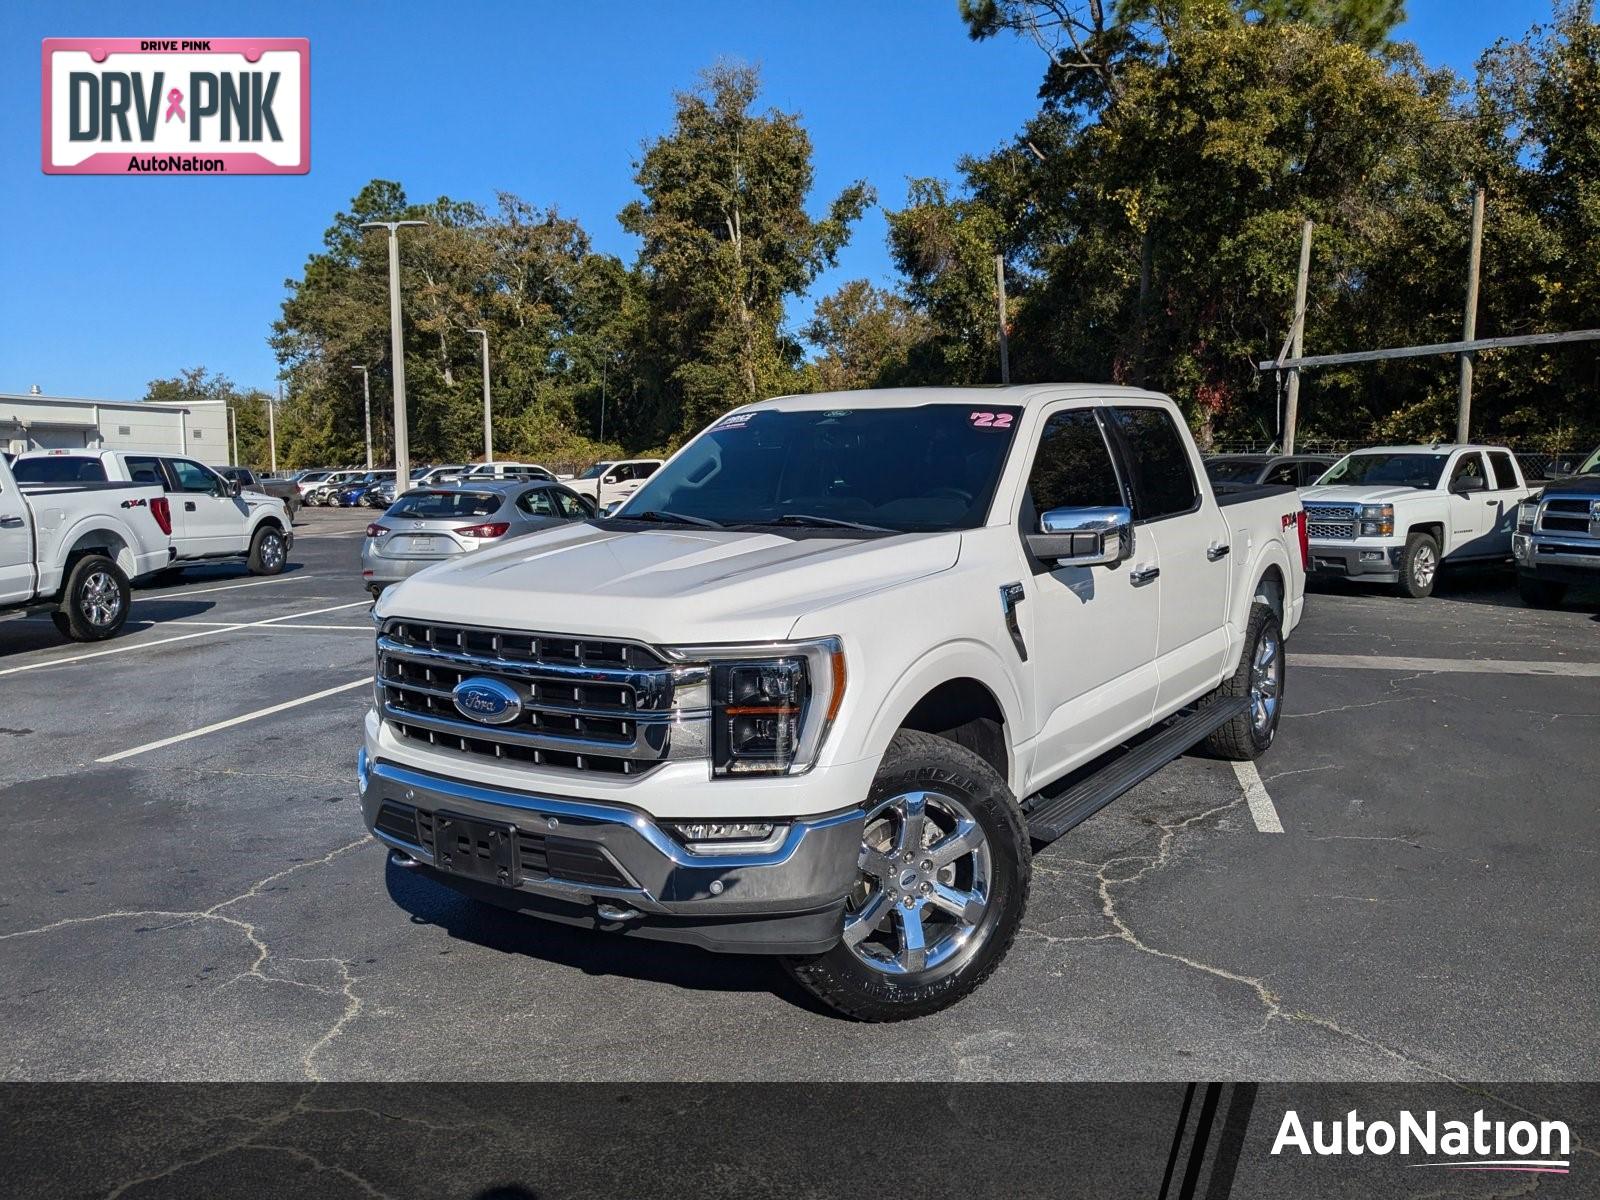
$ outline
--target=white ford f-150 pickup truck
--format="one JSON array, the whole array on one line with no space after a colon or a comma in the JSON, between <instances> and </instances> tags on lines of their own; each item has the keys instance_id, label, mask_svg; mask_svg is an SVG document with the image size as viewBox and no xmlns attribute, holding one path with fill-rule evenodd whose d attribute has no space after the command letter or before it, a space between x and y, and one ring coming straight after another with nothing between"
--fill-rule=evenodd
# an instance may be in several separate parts
<instances>
[{"instance_id":1,"label":"white ford f-150 pickup truck","mask_svg":"<svg viewBox=\"0 0 1600 1200\"><path fill-rule=\"evenodd\" d=\"M80 642L113 637L125 624L129 608L129 581L166 567L170 559L171 516L167 498L158 486L85 481L19 485L4 460L0 458L0 608L7 616L47 611L62 634Z\"/></svg>"},{"instance_id":2,"label":"white ford f-150 pickup truck","mask_svg":"<svg viewBox=\"0 0 1600 1200\"><path fill-rule=\"evenodd\" d=\"M1441 563L1509 561L1518 506L1531 494L1514 456L1505 447L1435 444L1364 449L1345 456L1322 476L1316 486L1302 493L1309 529L1310 569L1315 576L1352 578L1394 584L1402 596L1421 598L1432 593Z\"/></svg>"},{"instance_id":3,"label":"white ford f-150 pickup truck","mask_svg":"<svg viewBox=\"0 0 1600 1200\"><path fill-rule=\"evenodd\" d=\"M1300 502L1292 488L1244 487L1218 501L1175 404L1151 392L1107 386L1044 385L995 389L911 389L782 397L740 408L714 422L647 481L617 513L532 534L410 577L378 600L375 697L357 767L365 821L405 868L486 900L559 921L735 952L780 954L803 985L842 1012L872 1021L921 1015L954 1003L990 974L1012 943L1027 901L1032 843L1052 840L1201 740L1226 758L1252 759L1271 746L1282 709L1285 637L1302 615L1305 557Z\"/></svg>"},{"instance_id":4,"label":"white ford f-150 pickup truck","mask_svg":"<svg viewBox=\"0 0 1600 1200\"><path fill-rule=\"evenodd\" d=\"M272 575L282 572L294 537L284 500L258 492L248 492L192 458L166 454L103 450L32 451L18 456L13 470L21 482L108 480L154 484L168 494L173 523L174 569L200 562L228 558L245 558L253 575Z\"/></svg>"}]
</instances>

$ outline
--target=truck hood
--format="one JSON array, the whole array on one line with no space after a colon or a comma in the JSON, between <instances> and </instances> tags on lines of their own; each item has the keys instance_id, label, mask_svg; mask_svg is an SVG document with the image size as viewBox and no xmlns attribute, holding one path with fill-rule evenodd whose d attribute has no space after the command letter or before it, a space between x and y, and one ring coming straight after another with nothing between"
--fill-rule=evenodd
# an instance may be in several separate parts
<instances>
[{"instance_id":1,"label":"truck hood","mask_svg":"<svg viewBox=\"0 0 1600 1200\"><path fill-rule=\"evenodd\" d=\"M1306 504L1319 503L1394 503L1422 497L1435 495L1435 491L1396 485L1330 485L1309 488L1301 493L1302 502Z\"/></svg>"},{"instance_id":2,"label":"truck hood","mask_svg":"<svg viewBox=\"0 0 1600 1200\"><path fill-rule=\"evenodd\" d=\"M637 640L658 645L783 640L801 617L861 595L910 582L953 567L961 547L959 533L905 534L884 538L787 537L773 533L680 529L616 532L580 522L529 535L425 570L385 593L374 609L379 618L396 615L445 623Z\"/></svg>"}]
</instances>

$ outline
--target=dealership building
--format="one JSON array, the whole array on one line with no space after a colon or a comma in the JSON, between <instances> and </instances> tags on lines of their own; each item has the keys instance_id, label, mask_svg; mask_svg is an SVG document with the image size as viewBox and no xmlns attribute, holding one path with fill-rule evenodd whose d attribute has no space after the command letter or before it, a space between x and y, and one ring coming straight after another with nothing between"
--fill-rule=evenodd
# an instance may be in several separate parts
<instances>
[{"instance_id":1,"label":"dealership building","mask_svg":"<svg viewBox=\"0 0 1600 1200\"><path fill-rule=\"evenodd\" d=\"M41 449L108 449L188 455L216 466L232 462L227 404L219 400L195 401L178 404L132 402L46 396L41 394L0 394L0 448L14 454Z\"/></svg>"}]
</instances>

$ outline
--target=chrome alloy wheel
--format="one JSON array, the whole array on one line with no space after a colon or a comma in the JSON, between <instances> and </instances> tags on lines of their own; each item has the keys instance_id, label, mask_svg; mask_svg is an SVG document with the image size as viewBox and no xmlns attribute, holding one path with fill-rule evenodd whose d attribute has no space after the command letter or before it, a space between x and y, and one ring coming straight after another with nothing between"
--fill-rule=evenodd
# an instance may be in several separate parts
<instances>
[{"instance_id":1,"label":"chrome alloy wheel","mask_svg":"<svg viewBox=\"0 0 1600 1200\"><path fill-rule=\"evenodd\" d=\"M112 625L122 610L123 600L121 590L116 581L106 570L95 570L84 579L79 592L78 605L83 617L96 628L106 628Z\"/></svg>"},{"instance_id":2,"label":"chrome alloy wheel","mask_svg":"<svg viewBox=\"0 0 1600 1200\"><path fill-rule=\"evenodd\" d=\"M1267 734L1274 722L1280 701L1282 670L1282 657L1280 639L1275 629L1267 628L1262 631L1252 663L1249 692L1252 724L1257 736Z\"/></svg>"},{"instance_id":3,"label":"chrome alloy wheel","mask_svg":"<svg viewBox=\"0 0 1600 1200\"><path fill-rule=\"evenodd\" d=\"M861 875L848 903L843 933L844 944L868 968L891 976L921 976L918 983L956 971L978 951L983 939L978 936L989 906L992 867L990 847L982 828L962 801L939 792L911 791L884 799L867 813L859 862Z\"/></svg>"},{"instance_id":4,"label":"chrome alloy wheel","mask_svg":"<svg viewBox=\"0 0 1600 1200\"><path fill-rule=\"evenodd\" d=\"M1431 546L1424 544L1417 548L1412 561L1413 580L1419 589L1426 589L1431 585L1436 573L1438 564L1435 553Z\"/></svg>"},{"instance_id":5,"label":"chrome alloy wheel","mask_svg":"<svg viewBox=\"0 0 1600 1200\"><path fill-rule=\"evenodd\" d=\"M263 537L260 549L260 558L263 566L270 571L274 571L282 565L284 557L284 545L282 536L273 531L268 531Z\"/></svg>"}]
</instances>

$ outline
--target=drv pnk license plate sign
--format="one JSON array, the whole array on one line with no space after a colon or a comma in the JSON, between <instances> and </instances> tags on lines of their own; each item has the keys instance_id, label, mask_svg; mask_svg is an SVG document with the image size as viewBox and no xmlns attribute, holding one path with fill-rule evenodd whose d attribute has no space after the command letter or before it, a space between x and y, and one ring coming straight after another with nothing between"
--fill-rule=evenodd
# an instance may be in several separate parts
<instances>
[{"instance_id":1,"label":"drv pnk license plate sign","mask_svg":"<svg viewBox=\"0 0 1600 1200\"><path fill-rule=\"evenodd\" d=\"M303 174L310 168L310 83L309 40L302 38L204 38L200 39L54 38L42 42L42 166L44 173L162 175Z\"/></svg>"}]
</instances>

